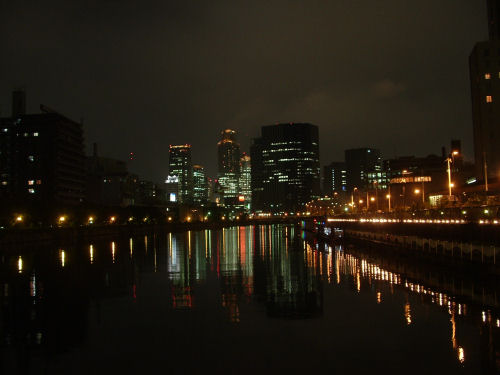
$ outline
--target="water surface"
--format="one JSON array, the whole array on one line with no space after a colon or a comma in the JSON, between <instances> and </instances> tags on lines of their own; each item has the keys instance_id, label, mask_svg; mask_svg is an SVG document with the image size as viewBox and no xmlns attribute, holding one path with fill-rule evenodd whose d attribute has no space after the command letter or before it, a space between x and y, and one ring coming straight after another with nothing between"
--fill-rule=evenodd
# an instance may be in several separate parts
<instances>
[{"instance_id":1,"label":"water surface","mask_svg":"<svg viewBox=\"0 0 500 375\"><path fill-rule=\"evenodd\" d=\"M138 237L83 243L69 247L53 246L3 254L0 262L1 341L1 371L6 374L132 374L150 371L176 374L217 372L222 373L302 373L319 372L360 374L373 373L439 374L458 373L497 373L500 367L499 320L496 285L472 285L448 272L413 268L398 261L379 261L361 249L346 249L340 244L334 247L310 245L301 232L291 225L237 227L216 231L153 234Z\"/></svg>"}]
</instances>

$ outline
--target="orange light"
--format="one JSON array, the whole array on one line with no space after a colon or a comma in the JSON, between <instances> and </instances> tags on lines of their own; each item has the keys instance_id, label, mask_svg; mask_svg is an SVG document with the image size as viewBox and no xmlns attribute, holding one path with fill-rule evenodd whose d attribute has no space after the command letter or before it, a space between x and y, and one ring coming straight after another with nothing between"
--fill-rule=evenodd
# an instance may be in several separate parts
<instances>
[{"instance_id":1,"label":"orange light","mask_svg":"<svg viewBox=\"0 0 500 375\"><path fill-rule=\"evenodd\" d=\"M414 192L415 194L419 194L420 193L420 189L415 189Z\"/></svg>"},{"instance_id":2,"label":"orange light","mask_svg":"<svg viewBox=\"0 0 500 375\"><path fill-rule=\"evenodd\" d=\"M239 202L244 202L245 198L243 195L240 195L238 198Z\"/></svg>"}]
</instances>

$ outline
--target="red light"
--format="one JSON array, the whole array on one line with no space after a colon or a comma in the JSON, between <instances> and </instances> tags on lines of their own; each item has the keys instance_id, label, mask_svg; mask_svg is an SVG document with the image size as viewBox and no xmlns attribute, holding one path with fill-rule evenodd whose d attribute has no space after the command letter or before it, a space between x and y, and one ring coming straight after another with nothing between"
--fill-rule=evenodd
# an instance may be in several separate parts
<instances>
[{"instance_id":1,"label":"red light","mask_svg":"<svg viewBox=\"0 0 500 375\"><path fill-rule=\"evenodd\" d=\"M238 199L240 202L244 202L245 198L243 195L240 195L238 198Z\"/></svg>"}]
</instances>

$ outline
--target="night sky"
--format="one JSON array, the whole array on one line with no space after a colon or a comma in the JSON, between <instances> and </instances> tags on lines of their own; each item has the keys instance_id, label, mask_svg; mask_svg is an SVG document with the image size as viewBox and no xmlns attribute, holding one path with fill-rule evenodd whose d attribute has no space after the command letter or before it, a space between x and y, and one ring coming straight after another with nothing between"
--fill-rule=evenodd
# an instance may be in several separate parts
<instances>
[{"instance_id":1,"label":"night sky","mask_svg":"<svg viewBox=\"0 0 500 375\"><path fill-rule=\"evenodd\" d=\"M221 130L228 127L237 130L243 152L247 151L253 137L259 136L260 126L281 122L309 122L319 125L321 164L343 160L344 148L379 147L384 157L438 153L442 145L448 146L451 138L462 139L466 158L472 160L472 128L468 65L468 56L475 42L487 39L486 0L460 0L238 1L173 1L77 0L43 1L0 0L0 108L2 117L10 115L12 89L26 88L29 113L38 112L40 102L76 120L83 119L88 154L94 141L99 143L100 155L125 159L131 150L137 154L131 170L148 179L163 181L168 171L168 144L191 143L193 148L193 162L205 165L210 176L216 173L216 144Z\"/></svg>"}]
</instances>

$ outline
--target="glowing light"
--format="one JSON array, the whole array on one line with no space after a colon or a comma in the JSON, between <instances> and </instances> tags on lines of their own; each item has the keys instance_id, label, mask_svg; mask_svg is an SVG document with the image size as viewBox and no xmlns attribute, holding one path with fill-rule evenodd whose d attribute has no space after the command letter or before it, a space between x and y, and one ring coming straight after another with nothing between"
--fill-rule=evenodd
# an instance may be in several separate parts
<instances>
[{"instance_id":1,"label":"glowing light","mask_svg":"<svg viewBox=\"0 0 500 375\"><path fill-rule=\"evenodd\" d=\"M464 363L465 359L464 349L462 347L458 347L458 361L459 359L460 363Z\"/></svg>"},{"instance_id":2,"label":"glowing light","mask_svg":"<svg viewBox=\"0 0 500 375\"><path fill-rule=\"evenodd\" d=\"M192 218L190 217L192 216L189 216L186 218L187 222L190 222Z\"/></svg>"},{"instance_id":3,"label":"glowing light","mask_svg":"<svg viewBox=\"0 0 500 375\"><path fill-rule=\"evenodd\" d=\"M16 222L22 222L23 221L23 217L24 216L20 215L16 217Z\"/></svg>"},{"instance_id":4,"label":"glowing light","mask_svg":"<svg viewBox=\"0 0 500 375\"><path fill-rule=\"evenodd\" d=\"M65 252L64 250L60 250L60 257L61 265L64 269L65 265Z\"/></svg>"},{"instance_id":5,"label":"glowing light","mask_svg":"<svg viewBox=\"0 0 500 375\"><path fill-rule=\"evenodd\" d=\"M19 256L18 260L17 264L18 262L18 272L21 273L22 273L23 267L23 261L21 256Z\"/></svg>"},{"instance_id":6,"label":"glowing light","mask_svg":"<svg viewBox=\"0 0 500 375\"><path fill-rule=\"evenodd\" d=\"M116 221L116 217L115 216L111 216L109 220L111 222L109 223L114 223Z\"/></svg>"},{"instance_id":7,"label":"glowing light","mask_svg":"<svg viewBox=\"0 0 500 375\"><path fill-rule=\"evenodd\" d=\"M94 220L94 219L91 215L88 219L88 223L91 224L93 224Z\"/></svg>"},{"instance_id":8,"label":"glowing light","mask_svg":"<svg viewBox=\"0 0 500 375\"><path fill-rule=\"evenodd\" d=\"M459 153L457 150L453 151L452 155L453 154L455 156L459 154Z\"/></svg>"},{"instance_id":9,"label":"glowing light","mask_svg":"<svg viewBox=\"0 0 500 375\"><path fill-rule=\"evenodd\" d=\"M363 202L363 200L361 198L359 201L359 204L362 204Z\"/></svg>"},{"instance_id":10,"label":"glowing light","mask_svg":"<svg viewBox=\"0 0 500 375\"><path fill-rule=\"evenodd\" d=\"M419 194L420 193L420 189L415 189L414 192L415 194Z\"/></svg>"},{"instance_id":11,"label":"glowing light","mask_svg":"<svg viewBox=\"0 0 500 375\"><path fill-rule=\"evenodd\" d=\"M66 220L66 216L60 216L58 219L59 224L63 224Z\"/></svg>"},{"instance_id":12,"label":"glowing light","mask_svg":"<svg viewBox=\"0 0 500 375\"><path fill-rule=\"evenodd\" d=\"M370 201L373 201L371 202L375 201L375 197L370 197Z\"/></svg>"},{"instance_id":13,"label":"glowing light","mask_svg":"<svg viewBox=\"0 0 500 375\"><path fill-rule=\"evenodd\" d=\"M94 260L94 254L93 247L92 243L89 248L90 262L92 265Z\"/></svg>"},{"instance_id":14,"label":"glowing light","mask_svg":"<svg viewBox=\"0 0 500 375\"><path fill-rule=\"evenodd\" d=\"M115 244L114 240L111 244L112 256L112 262L115 263Z\"/></svg>"},{"instance_id":15,"label":"glowing light","mask_svg":"<svg viewBox=\"0 0 500 375\"><path fill-rule=\"evenodd\" d=\"M381 292L377 292L377 303L380 304L381 302Z\"/></svg>"},{"instance_id":16,"label":"glowing light","mask_svg":"<svg viewBox=\"0 0 500 375\"><path fill-rule=\"evenodd\" d=\"M408 301L405 306L405 313L404 313L407 325L410 325L412 323L411 316L411 309L410 304Z\"/></svg>"}]
</instances>

